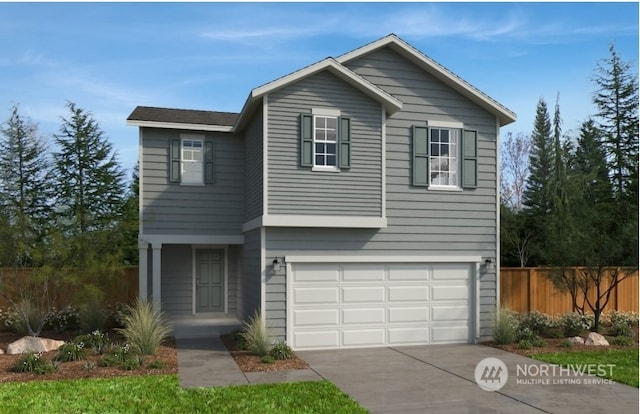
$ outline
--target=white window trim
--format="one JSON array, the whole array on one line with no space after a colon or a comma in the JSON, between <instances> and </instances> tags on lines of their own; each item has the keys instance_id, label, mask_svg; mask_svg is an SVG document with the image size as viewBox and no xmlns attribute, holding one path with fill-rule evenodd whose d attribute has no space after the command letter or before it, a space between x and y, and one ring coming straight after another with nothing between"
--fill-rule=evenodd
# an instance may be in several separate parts
<instances>
[{"instance_id":1,"label":"white window trim","mask_svg":"<svg viewBox=\"0 0 640 414\"><path fill-rule=\"evenodd\" d=\"M316 165L315 161L316 151L315 153L316 137L316 133L315 124L316 116L327 117L333 117L338 118L342 115L340 110L324 108L312 108L312 131L313 133L312 172L340 172L340 168L338 167L339 161L338 159L339 155L339 126L337 121L336 124L336 166L322 166Z\"/></svg>"},{"instance_id":2,"label":"white window trim","mask_svg":"<svg viewBox=\"0 0 640 414\"><path fill-rule=\"evenodd\" d=\"M205 149L204 147L205 143L205 136L198 134L180 134L180 167L182 171L184 161L183 157L184 145L184 141L199 141L201 144L202 161L200 162L202 166L202 171L201 182L185 182L181 171L181 175L180 186L205 186L204 174L205 162L204 163Z\"/></svg>"},{"instance_id":3,"label":"white window trim","mask_svg":"<svg viewBox=\"0 0 640 414\"><path fill-rule=\"evenodd\" d=\"M427 190L442 191L460 192L464 190L461 185L461 175L462 171L461 167L462 149L462 140L464 128L462 123L456 122L434 121L428 121L428 134L427 141L429 157L428 170L428 176L429 184ZM431 128L432 129L458 130L458 139L456 145L456 159L457 163L456 174L456 185L431 184L431 168L432 164L431 159Z\"/></svg>"}]
</instances>

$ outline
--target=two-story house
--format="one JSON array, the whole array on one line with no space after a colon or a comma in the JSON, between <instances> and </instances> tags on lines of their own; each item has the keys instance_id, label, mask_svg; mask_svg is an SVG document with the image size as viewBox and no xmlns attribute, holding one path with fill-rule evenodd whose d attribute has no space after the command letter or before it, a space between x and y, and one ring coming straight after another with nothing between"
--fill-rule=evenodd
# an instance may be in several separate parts
<instances>
[{"instance_id":1,"label":"two-story house","mask_svg":"<svg viewBox=\"0 0 640 414\"><path fill-rule=\"evenodd\" d=\"M323 60L251 90L240 113L137 107L127 121L140 129L140 295L156 301L169 316L229 316L245 319L259 309L276 335L295 349L317 349L468 342L491 335L491 319L498 297L499 187L498 151L500 127L515 121L515 114L393 34L338 57Z\"/></svg>"}]
</instances>

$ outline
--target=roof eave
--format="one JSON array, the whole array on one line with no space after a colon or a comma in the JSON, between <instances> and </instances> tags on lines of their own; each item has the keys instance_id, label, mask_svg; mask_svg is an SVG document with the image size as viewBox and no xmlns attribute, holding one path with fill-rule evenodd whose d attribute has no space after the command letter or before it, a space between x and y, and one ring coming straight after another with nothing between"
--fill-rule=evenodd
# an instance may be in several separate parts
<instances>
[{"instance_id":1,"label":"roof eave","mask_svg":"<svg viewBox=\"0 0 640 414\"><path fill-rule=\"evenodd\" d=\"M172 129L194 130L198 131L219 132L228 132L226 133L234 132L234 127L232 126L213 125L205 124L182 123L170 122L148 121L143 120L127 119L127 125L141 127Z\"/></svg>"}]
</instances>

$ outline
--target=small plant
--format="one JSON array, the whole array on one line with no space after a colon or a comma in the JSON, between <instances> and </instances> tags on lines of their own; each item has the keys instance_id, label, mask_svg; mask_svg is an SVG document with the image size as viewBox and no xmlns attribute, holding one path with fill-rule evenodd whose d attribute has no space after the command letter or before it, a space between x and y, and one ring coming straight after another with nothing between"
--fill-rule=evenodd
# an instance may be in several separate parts
<instances>
[{"instance_id":1,"label":"small plant","mask_svg":"<svg viewBox=\"0 0 640 414\"><path fill-rule=\"evenodd\" d=\"M555 323L553 319L548 315L538 311L534 311L528 313L524 315L520 321L519 328L522 329L527 328L533 332L538 335L543 335L547 331L555 327Z\"/></svg>"},{"instance_id":2,"label":"small plant","mask_svg":"<svg viewBox=\"0 0 640 414\"><path fill-rule=\"evenodd\" d=\"M82 332L86 333L104 329L106 325L107 316L96 301L92 301L81 309L80 316L80 328Z\"/></svg>"},{"instance_id":3,"label":"small plant","mask_svg":"<svg viewBox=\"0 0 640 414\"><path fill-rule=\"evenodd\" d=\"M26 372L38 374L45 374L53 372L56 368L51 362L47 360L42 357L42 353L29 352L23 354L15 363L11 370L14 372Z\"/></svg>"},{"instance_id":4,"label":"small plant","mask_svg":"<svg viewBox=\"0 0 640 414\"><path fill-rule=\"evenodd\" d=\"M564 313L560 318L560 325L562 328L564 336L571 337L578 336L584 331L591 327L588 317L586 317L575 312Z\"/></svg>"},{"instance_id":5,"label":"small plant","mask_svg":"<svg viewBox=\"0 0 640 414\"><path fill-rule=\"evenodd\" d=\"M127 343L123 345L112 345L110 348L109 353L104 356L98 362L99 366L108 367L117 366L123 363L133 355L130 347Z\"/></svg>"},{"instance_id":6,"label":"small plant","mask_svg":"<svg viewBox=\"0 0 640 414\"><path fill-rule=\"evenodd\" d=\"M260 362L263 363L267 364L271 364L275 362L275 359L271 356L269 355L265 355L260 358Z\"/></svg>"},{"instance_id":7,"label":"small plant","mask_svg":"<svg viewBox=\"0 0 640 414\"><path fill-rule=\"evenodd\" d=\"M86 361L83 367L84 369L89 371L91 370L95 370L98 366L96 362L90 361Z\"/></svg>"},{"instance_id":8,"label":"small plant","mask_svg":"<svg viewBox=\"0 0 640 414\"><path fill-rule=\"evenodd\" d=\"M558 344L562 347L567 348L572 348L574 345L574 343L568 340L564 340Z\"/></svg>"},{"instance_id":9,"label":"small plant","mask_svg":"<svg viewBox=\"0 0 640 414\"><path fill-rule=\"evenodd\" d=\"M635 343L632 337L626 336L616 336L614 337L609 337L607 338L610 345L621 346L633 346Z\"/></svg>"},{"instance_id":10,"label":"small plant","mask_svg":"<svg viewBox=\"0 0 640 414\"><path fill-rule=\"evenodd\" d=\"M524 339L523 339L518 342L518 347L521 349L529 350L533 348L533 345L531 341Z\"/></svg>"},{"instance_id":11,"label":"small plant","mask_svg":"<svg viewBox=\"0 0 640 414\"><path fill-rule=\"evenodd\" d=\"M86 359L86 351L84 342L74 340L74 341L66 343L59 347L55 359L57 361L64 362L77 361L81 360Z\"/></svg>"},{"instance_id":12,"label":"small plant","mask_svg":"<svg viewBox=\"0 0 640 414\"><path fill-rule=\"evenodd\" d=\"M67 306L59 311L55 307L46 315L46 326L58 333L77 330L79 326L79 320L80 318L78 310L71 306Z\"/></svg>"},{"instance_id":13,"label":"small plant","mask_svg":"<svg viewBox=\"0 0 640 414\"><path fill-rule=\"evenodd\" d=\"M497 313L493 317L494 329L493 337L496 344L503 345L513 343L516 339L516 330L519 323L513 313L506 309L502 309Z\"/></svg>"},{"instance_id":14,"label":"small plant","mask_svg":"<svg viewBox=\"0 0 640 414\"><path fill-rule=\"evenodd\" d=\"M269 355L276 360L286 360L293 359L295 355L293 351L284 341L280 341L270 350Z\"/></svg>"},{"instance_id":15,"label":"small plant","mask_svg":"<svg viewBox=\"0 0 640 414\"><path fill-rule=\"evenodd\" d=\"M166 320L164 314L149 302L144 300L138 299L134 307L130 308L129 313L123 316L125 328L117 329L131 345L136 348L137 352L144 355L151 355L155 354L157 348L170 333L172 328Z\"/></svg>"},{"instance_id":16,"label":"small plant","mask_svg":"<svg viewBox=\"0 0 640 414\"><path fill-rule=\"evenodd\" d=\"M77 337L76 340L79 338L84 342L86 346L92 350L94 354L98 355L102 355L106 350L110 342L107 334L102 332L98 330L96 330L88 334Z\"/></svg>"},{"instance_id":17,"label":"small plant","mask_svg":"<svg viewBox=\"0 0 640 414\"><path fill-rule=\"evenodd\" d=\"M142 356L133 356L129 358L128 358L118 366L122 369L129 371L138 369L143 365L144 361Z\"/></svg>"},{"instance_id":18,"label":"small plant","mask_svg":"<svg viewBox=\"0 0 640 414\"><path fill-rule=\"evenodd\" d=\"M147 364L147 368L152 369L162 369L166 367L166 363L160 360L153 360Z\"/></svg>"},{"instance_id":19,"label":"small plant","mask_svg":"<svg viewBox=\"0 0 640 414\"><path fill-rule=\"evenodd\" d=\"M268 354L270 350L272 342L265 320L261 316L260 312L256 311L252 317L250 317L248 322L244 322L245 331L242 335L247 345L247 349L254 354L262 357Z\"/></svg>"}]
</instances>

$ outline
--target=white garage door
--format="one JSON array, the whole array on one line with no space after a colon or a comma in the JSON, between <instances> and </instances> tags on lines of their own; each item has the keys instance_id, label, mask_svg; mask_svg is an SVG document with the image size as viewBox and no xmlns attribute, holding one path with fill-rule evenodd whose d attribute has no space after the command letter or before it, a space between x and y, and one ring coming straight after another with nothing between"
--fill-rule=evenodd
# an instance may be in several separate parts
<instances>
[{"instance_id":1,"label":"white garage door","mask_svg":"<svg viewBox=\"0 0 640 414\"><path fill-rule=\"evenodd\" d=\"M470 342L472 338L471 289L472 265L467 263L454 264L396 263L293 263L288 292L288 342L295 349L320 349Z\"/></svg>"}]
</instances>

